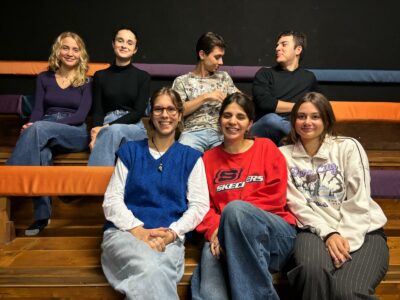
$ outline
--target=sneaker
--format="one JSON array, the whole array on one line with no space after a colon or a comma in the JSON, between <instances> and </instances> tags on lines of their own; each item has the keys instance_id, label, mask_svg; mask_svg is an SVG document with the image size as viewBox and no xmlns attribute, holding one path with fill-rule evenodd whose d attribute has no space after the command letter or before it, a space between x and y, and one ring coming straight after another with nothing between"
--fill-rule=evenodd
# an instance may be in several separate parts
<instances>
[{"instance_id":1,"label":"sneaker","mask_svg":"<svg viewBox=\"0 0 400 300\"><path fill-rule=\"evenodd\" d=\"M25 230L25 235L28 236L34 236L38 234L49 224L49 219L43 219L39 220L34 221L34 223Z\"/></svg>"}]
</instances>

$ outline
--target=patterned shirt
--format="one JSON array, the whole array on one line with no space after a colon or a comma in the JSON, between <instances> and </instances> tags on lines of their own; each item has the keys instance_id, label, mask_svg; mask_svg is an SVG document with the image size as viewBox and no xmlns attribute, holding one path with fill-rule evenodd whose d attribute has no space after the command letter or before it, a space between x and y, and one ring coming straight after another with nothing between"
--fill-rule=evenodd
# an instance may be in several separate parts
<instances>
[{"instance_id":1,"label":"patterned shirt","mask_svg":"<svg viewBox=\"0 0 400 300\"><path fill-rule=\"evenodd\" d=\"M190 73L180 76L175 79L172 87L180 96L183 101L189 101L203 94L218 90L228 95L238 91L234 84L232 79L227 72L221 71L217 71L210 76L204 77L198 76L190 72ZM218 120L221 103L217 101L206 101L201 107L191 114L185 117L184 124L185 128L184 131L192 131L211 128L218 130Z\"/></svg>"}]
</instances>

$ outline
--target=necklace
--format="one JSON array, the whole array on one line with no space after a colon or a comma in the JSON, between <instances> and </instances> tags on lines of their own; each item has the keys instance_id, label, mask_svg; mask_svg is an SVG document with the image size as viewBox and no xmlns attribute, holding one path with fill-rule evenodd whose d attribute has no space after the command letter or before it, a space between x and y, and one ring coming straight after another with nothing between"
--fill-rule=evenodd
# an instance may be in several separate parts
<instances>
[{"instance_id":1,"label":"necklace","mask_svg":"<svg viewBox=\"0 0 400 300\"><path fill-rule=\"evenodd\" d=\"M159 150L158 149L158 148L154 141L153 137L151 138L152 142L160 156L160 163L157 169L158 169L159 172L162 172L163 171L163 167L162 156Z\"/></svg>"},{"instance_id":2,"label":"necklace","mask_svg":"<svg viewBox=\"0 0 400 300\"><path fill-rule=\"evenodd\" d=\"M69 74L65 75L61 75L61 73L56 74L58 75L58 79L61 81L61 85L63 86L70 85L72 81L72 76L68 75Z\"/></svg>"}]
</instances>

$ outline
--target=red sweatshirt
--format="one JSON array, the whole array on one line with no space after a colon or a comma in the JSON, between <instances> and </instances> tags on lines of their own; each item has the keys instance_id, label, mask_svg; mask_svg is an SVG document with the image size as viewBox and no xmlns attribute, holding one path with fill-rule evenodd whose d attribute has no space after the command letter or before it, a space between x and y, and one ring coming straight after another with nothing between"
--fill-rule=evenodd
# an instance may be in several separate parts
<instances>
[{"instance_id":1,"label":"red sweatshirt","mask_svg":"<svg viewBox=\"0 0 400 300\"><path fill-rule=\"evenodd\" d=\"M284 219L290 224L295 224L295 218L288 210L286 204L287 174L286 162L283 156L279 150L269 139L261 138L256 138L252 147L243 153L235 154L228 153L223 150L222 145L205 152L203 159L204 160L210 196L210 209L200 225L197 227L197 231L205 234L205 237L208 241L219 225L221 212L228 203L234 200L243 200L263 210L276 214Z\"/></svg>"}]
</instances>

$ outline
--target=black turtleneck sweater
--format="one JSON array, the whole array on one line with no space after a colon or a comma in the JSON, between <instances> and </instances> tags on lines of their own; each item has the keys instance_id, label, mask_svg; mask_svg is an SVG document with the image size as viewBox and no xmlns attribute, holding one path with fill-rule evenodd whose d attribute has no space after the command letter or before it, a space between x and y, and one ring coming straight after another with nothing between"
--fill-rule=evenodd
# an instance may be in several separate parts
<instances>
[{"instance_id":1,"label":"black turtleneck sweater","mask_svg":"<svg viewBox=\"0 0 400 300\"><path fill-rule=\"evenodd\" d=\"M122 67L113 65L106 69L98 71L94 74L93 81L93 105L92 109L93 123L93 127L102 126L105 115L109 112L117 110L122 110L129 111L129 113L109 124L133 124L138 122L144 116L146 107L150 96L150 75L146 72L136 68L131 64Z\"/></svg>"}]
</instances>

